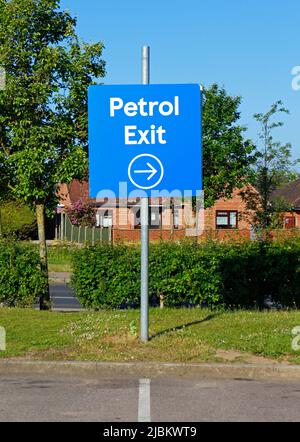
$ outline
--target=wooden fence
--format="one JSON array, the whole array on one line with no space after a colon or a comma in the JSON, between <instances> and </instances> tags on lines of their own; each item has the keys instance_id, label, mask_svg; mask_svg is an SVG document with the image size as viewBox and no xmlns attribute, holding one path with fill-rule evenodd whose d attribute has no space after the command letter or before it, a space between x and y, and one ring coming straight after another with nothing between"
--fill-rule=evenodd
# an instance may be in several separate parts
<instances>
[{"instance_id":1,"label":"wooden fence","mask_svg":"<svg viewBox=\"0 0 300 442\"><path fill-rule=\"evenodd\" d=\"M67 241L76 243L80 244L89 243L93 245L97 242L110 242L112 238L111 228L90 227L85 227L73 225L68 217L66 213L60 213L60 221L57 227L55 236L57 240Z\"/></svg>"}]
</instances>

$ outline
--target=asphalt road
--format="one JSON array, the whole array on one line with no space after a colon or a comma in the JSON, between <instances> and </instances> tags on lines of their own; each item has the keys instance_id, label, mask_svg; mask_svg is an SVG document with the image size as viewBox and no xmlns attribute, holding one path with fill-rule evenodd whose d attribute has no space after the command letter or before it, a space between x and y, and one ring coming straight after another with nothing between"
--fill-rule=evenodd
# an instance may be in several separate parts
<instances>
[{"instance_id":1,"label":"asphalt road","mask_svg":"<svg viewBox=\"0 0 300 442\"><path fill-rule=\"evenodd\" d=\"M78 311L83 310L81 305L75 296L73 291L67 284L63 283L50 283L50 293L52 305L52 311Z\"/></svg>"},{"instance_id":2,"label":"asphalt road","mask_svg":"<svg viewBox=\"0 0 300 442\"><path fill-rule=\"evenodd\" d=\"M114 379L100 379L74 378L59 376L27 376L8 375L0 377L0 421L14 422L19 421L44 421L57 422L61 421L132 422L187 422L220 421L300 421L300 388L298 383L294 382L234 380L216 380L172 378L144 379L129 377Z\"/></svg>"}]
</instances>

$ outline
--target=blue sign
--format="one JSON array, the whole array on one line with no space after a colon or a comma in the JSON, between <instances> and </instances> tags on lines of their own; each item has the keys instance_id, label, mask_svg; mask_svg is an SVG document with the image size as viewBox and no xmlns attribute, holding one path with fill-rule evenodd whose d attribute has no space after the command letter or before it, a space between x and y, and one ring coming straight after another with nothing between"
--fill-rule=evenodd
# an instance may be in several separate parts
<instances>
[{"instance_id":1,"label":"blue sign","mask_svg":"<svg viewBox=\"0 0 300 442\"><path fill-rule=\"evenodd\" d=\"M90 193L92 197L102 196L123 198L145 196L190 196L200 194L202 189L201 96L200 86L195 84L179 85L144 85L90 86L89 91L89 169Z\"/></svg>"}]
</instances>

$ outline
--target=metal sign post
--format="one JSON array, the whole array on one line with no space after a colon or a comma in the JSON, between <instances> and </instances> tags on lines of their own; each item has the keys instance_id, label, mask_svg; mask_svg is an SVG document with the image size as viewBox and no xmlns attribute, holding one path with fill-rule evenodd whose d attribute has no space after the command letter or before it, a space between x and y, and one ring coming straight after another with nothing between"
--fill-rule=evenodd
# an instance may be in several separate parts
<instances>
[{"instance_id":1,"label":"metal sign post","mask_svg":"<svg viewBox=\"0 0 300 442\"><path fill-rule=\"evenodd\" d=\"M140 313L140 338L142 342L147 342L149 339L149 318L148 283L149 275L148 277L149 255L149 201L148 197L141 198L141 207L140 211L141 217L141 290ZM142 46L142 84L146 85L150 83L150 48L147 46Z\"/></svg>"}]
</instances>

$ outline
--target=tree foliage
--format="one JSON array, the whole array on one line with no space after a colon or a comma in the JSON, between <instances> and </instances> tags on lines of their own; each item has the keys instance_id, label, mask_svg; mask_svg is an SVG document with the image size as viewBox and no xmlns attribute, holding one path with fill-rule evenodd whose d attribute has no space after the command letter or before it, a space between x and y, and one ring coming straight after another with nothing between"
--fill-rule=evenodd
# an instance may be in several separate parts
<instances>
[{"instance_id":1,"label":"tree foliage","mask_svg":"<svg viewBox=\"0 0 300 442\"><path fill-rule=\"evenodd\" d=\"M254 146L251 141L244 139L245 128L237 123L240 117L238 109L241 101L241 97L233 97L227 94L224 88L219 88L215 83L209 88L204 90L203 103L203 164L205 199L205 207L211 207L218 198L230 198L235 187L241 188L247 181L250 167L254 160L253 153Z\"/></svg>"},{"instance_id":2,"label":"tree foliage","mask_svg":"<svg viewBox=\"0 0 300 442\"><path fill-rule=\"evenodd\" d=\"M254 115L261 128L259 135L261 142L261 146L258 146L255 153L255 162L253 166L251 175L253 187L249 187L241 194L246 204L250 217L250 221L256 230L261 231L271 228L275 228L282 227L282 213L291 210L291 205L281 198L274 198L273 194L275 190L292 180L297 178L297 174L292 170L299 160L293 161L291 151L291 143L284 144L274 140L273 135L274 129L282 127L284 123L273 119L279 114L288 114L289 112L283 105L282 101L276 101L266 113L259 113Z\"/></svg>"},{"instance_id":3,"label":"tree foliage","mask_svg":"<svg viewBox=\"0 0 300 442\"><path fill-rule=\"evenodd\" d=\"M0 65L6 68L6 89L0 92L0 153L1 187L9 187L15 196L33 205L42 204L50 206L56 202L56 190L60 182L69 182L74 178L81 178L87 173L87 88L95 79L104 76L105 66L102 58L103 44L99 42L94 44L81 43L76 34L76 20L66 11L59 10L59 0L0 0Z\"/></svg>"},{"instance_id":4,"label":"tree foliage","mask_svg":"<svg viewBox=\"0 0 300 442\"><path fill-rule=\"evenodd\" d=\"M24 204L23 202L17 201L7 201L0 204L0 236L8 237L15 236L22 239L27 238L30 233L35 229L36 225L35 215L32 209Z\"/></svg>"},{"instance_id":5,"label":"tree foliage","mask_svg":"<svg viewBox=\"0 0 300 442\"><path fill-rule=\"evenodd\" d=\"M76 33L76 20L66 11L60 10L60 0L0 0L0 66L6 70L5 90L0 91L0 169L4 169L0 181L0 187L11 190L13 197L35 207L39 234L41 268L46 276L48 272L45 230L45 208L52 210L57 201L57 191L61 182L67 183L76 178L82 179L87 174L87 88L98 78L104 77L105 65L102 59L103 43L99 42L91 44L81 42ZM48 288L40 300L41 309L49 308L50 297Z\"/></svg>"}]
</instances>

